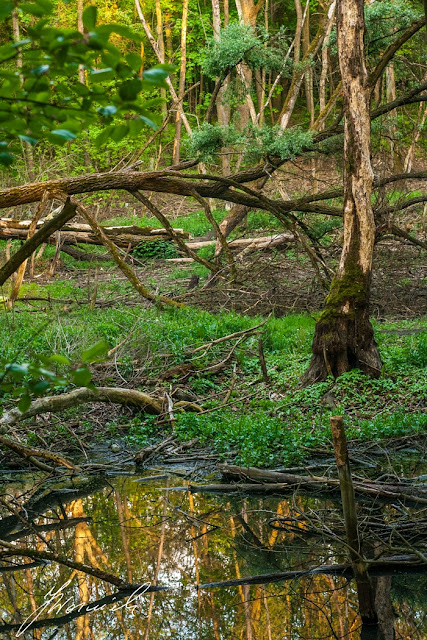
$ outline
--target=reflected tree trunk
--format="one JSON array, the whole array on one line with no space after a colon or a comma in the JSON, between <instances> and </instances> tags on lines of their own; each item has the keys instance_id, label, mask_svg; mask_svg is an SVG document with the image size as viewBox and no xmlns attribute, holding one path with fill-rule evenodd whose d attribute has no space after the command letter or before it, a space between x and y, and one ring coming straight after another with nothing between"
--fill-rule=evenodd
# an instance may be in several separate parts
<instances>
[{"instance_id":1,"label":"reflected tree trunk","mask_svg":"<svg viewBox=\"0 0 427 640\"><path fill-rule=\"evenodd\" d=\"M124 504L127 502L127 497L125 492L123 504L120 493L116 488L115 492L115 496L121 534L123 549L126 561L127 575L127 579L130 584L134 583L133 582L132 573L132 566L129 545L127 533L126 522L128 522L128 518L125 512Z\"/></svg>"}]
</instances>

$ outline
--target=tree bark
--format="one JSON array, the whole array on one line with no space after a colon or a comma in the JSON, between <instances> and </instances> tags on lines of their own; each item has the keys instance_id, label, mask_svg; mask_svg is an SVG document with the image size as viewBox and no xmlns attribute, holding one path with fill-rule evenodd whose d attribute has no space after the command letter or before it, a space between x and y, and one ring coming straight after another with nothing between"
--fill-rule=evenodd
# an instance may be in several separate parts
<instances>
[{"instance_id":1,"label":"tree bark","mask_svg":"<svg viewBox=\"0 0 427 640\"><path fill-rule=\"evenodd\" d=\"M29 258L36 249L51 235L60 229L65 223L73 218L76 214L76 205L71 202L69 197L67 198L59 214L54 217L47 222L30 238L22 246L0 270L0 286L4 284L9 277L14 273L25 260Z\"/></svg>"},{"instance_id":2,"label":"tree bark","mask_svg":"<svg viewBox=\"0 0 427 640\"><path fill-rule=\"evenodd\" d=\"M313 354L309 368L302 381L307 384L327 378L329 374L336 377L353 368L358 368L377 378L381 373L381 360L369 318L369 304L373 251L375 239L375 224L371 202L374 178L371 165L370 110L371 87L369 83L364 54L364 0L339 0L337 4L337 39L340 68L342 79L345 120L344 131L344 240L340 262L325 303L325 307L317 322L312 348Z\"/></svg>"},{"instance_id":3,"label":"tree bark","mask_svg":"<svg viewBox=\"0 0 427 640\"><path fill-rule=\"evenodd\" d=\"M178 99L182 101L185 89L186 67L187 37L188 0L183 1L181 34L181 48L180 69L178 93ZM175 133L173 151L173 165L178 164L180 160L180 150L182 121L181 118L180 111L177 109L175 127Z\"/></svg>"},{"instance_id":4,"label":"tree bark","mask_svg":"<svg viewBox=\"0 0 427 640\"><path fill-rule=\"evenodd\" d=\"M218 86L217 96L215 102L217 113L218 123L222 126L228 126L230 117L230 107L225 103L224 94L228 84L228 78L226 77L220 86ZM220 40L221 23L220 4L219 0L212 0L212 17L213 35L216 40ZM230 156L227 149L225 147L221 156L222 170L222 175L226 176L231 174L231 167ZM216 78L216 83L221 83L221 78ZM224 23L226 23L226 15L224 18ZM224 4L224 13L226 8Z\"/></svg>"}]
</instances>

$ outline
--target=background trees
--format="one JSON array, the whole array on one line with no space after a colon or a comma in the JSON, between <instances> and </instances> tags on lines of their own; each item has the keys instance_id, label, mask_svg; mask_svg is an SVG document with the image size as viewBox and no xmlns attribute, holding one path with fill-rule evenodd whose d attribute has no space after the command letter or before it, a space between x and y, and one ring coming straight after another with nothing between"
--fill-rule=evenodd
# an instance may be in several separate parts
<instances>
[{"instance_id":1,"label":"background trees","mask_svg":"<svg viewBox=\"0 0 427 640\"><path fill-rule=\"evenodd\" d=\"M335 265L328 260L318 225L330 230L343 217L343 254L315 335L313 362L306 380L316 380L357 366L376 376L381 368L368 318L370 273L374 246L387 232L423 247L425 242L397 216L427 201L422 189L413 197L405 197L407 181L426 178L422 157L427 82L423 43L425 18L420 3L405 3L400 0L376 0L364 6L365 37L355 36L352 57L340 38L339 6L334 3L249 2L170 5L163 1L108 4L97 12L93 5L44 2L4 8L2 31L8 42L2 49L0 129L3 135L3 164L11 164L14 154L18 159L6 181L19 184L30 179L55 178L29 188L18 186L0 192L1 207L37 202L47 189L60 189L66 195L126 188L172 233L168 219L141 190L193 197L204 209L218 241L215 255L206 260L181 245L182 251L222 277L236 277L237 271L226 238L252 209L268 211L281 227L292 232L313 265L320 286L327 291ZM286 176L296 162L309 180L304 192ZM217 223L211 211L216 201L234 205ZM396 203L388 185L401 184L402 194ZM106 172L100 177L78 175L96 171ZM63 143L63 151L51 143ZM143 174L154 167L156 174Z\"/></svg>"}]
</instances>

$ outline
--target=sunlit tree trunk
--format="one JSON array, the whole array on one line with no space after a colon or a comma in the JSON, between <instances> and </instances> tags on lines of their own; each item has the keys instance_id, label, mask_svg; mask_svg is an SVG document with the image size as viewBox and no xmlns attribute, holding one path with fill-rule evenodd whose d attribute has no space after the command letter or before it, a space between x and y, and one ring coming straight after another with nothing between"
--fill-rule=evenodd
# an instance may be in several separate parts
<instances>
[{"instance_id":1,"label":"sunlit tree trunk","mask_svg":"<svg viewBox=\"0 0 427 640\"><path fill-rule=\"evenodd\" d=\"M229 122L230 111L228 105L225 104L224 97L224 91L226 90L227 80L225 80L222 87L219 91L216 103L218 122L222 126L228 126ZM220 39L221 23L220 5L219 0L212 0L213 35L216 40ZM222 173L224 177L231 173L230 158L227 152L227 149L223 149L224 155L221 156L222 168Z\"/></svg>"},{"instance_id":2,"label":"sunlit tree trunk","mask_svg":"<svg viewBox=\"0 0 427 640\"><path fill-rule=\"evenodd\" d=\"M34 178L34 163L33 152L32 148L30 144L26 142L22 142L22 149L27 171L28 181L32 181ZM12 12L12 24L13 38L15 42L19 42L21 38L20 33L20 28L19 21L18 12L15 8ZM22 67L22 55L19 49L18 54L16 60L16 64L19 71ZM20 73L21 83L23 79Z\"/></svg>"},{"instance_id":3,"label":"sunlit tree trunk","mask_svg":"<svg viewBox=\"0 0 427 640\"><path fill-rule=\"evenodd\" d=\"M396 112L392 112L389 116L394 122L389 126L390 144L390 168L392 173L399 172L399 159L397 153L397 146L395 141L397 132L396 119ZM396 87L393 61L387 67L385 72L386 90L386 97L388 103L396 99Z\"/></svg>"},{"instance_id":4,"label":"sunlit tree trunk","mask_svg":"<svg viewBox=\"0 0 427 640\"><path fill-rule=\"evenodd\" d=\"M186 67L186 57L187 35L188 2L189 0L183 0L181 36L181 46L180 69L178 93L178 98L182 103L185 89ZM180 112L178 109L176 113L175 132L173 151L173 164L178 164L180 159L181 127L182 123Z\"/></svg>"},{"instance_id":5,"label":"sunlit tree trunk","mask_svg":"<svg viewBox=\"0 0 427 640\"><path fill-rule=\"evenodd\" d=\"M155 3L156 21L157 43L161 61L164 63L165 61L165 48L163 32L163 18L160 0L156 0ZM162 111L163 119L167 116L166 94L166 90L162 88L160 92L163 99L164 99L164 103L162 105Z\"/></svg>"},{"instance_id":6,"label":"sunlit tree trunk","mask_svg":"<svg viewBox=\"0 0 427 640\"><path fill-rule=\"evenodd\" d=\"M165 63L164 47L163 50L157 41L156 41L146 20L139 0L135 0L135 5L138 16L143 26L145 32L155 54L158 60L161 64ZM192 134L192 130L187 118L183 110L183 108L169 76L168 76L165 81L168 86L172 100L176 104L176 108L179 110L182 121L187 132L190 136Z\"/></svg>"},{"instance_id":7,"label":"sunlit tree trunk","mask_svg":"<svg viewBox=\"0 0 427 640\"><path fill-rule=\"evenodd\" d=\"M313 83L313 69L311 65L306 72L304 79L307 108L310 116L310 126L314 125L315 113ZM310 14L308 6L306 17L304 23L302 35L303 53L305 57L310 44L310 19L309 21Z\"/></svg>"},{"instance_id":8,"label":"sunlit tree trunk","mask_svg":"<svg viewBox=\"0 0 427 640\"><path fill-rule=\"evenodd\" d=\"M420 103L417 118L417 124L414 129L413 138L405 157L403 169L404 172L411 172L415 156L415 152L416 146L420 138L424 128L427 118L427 108Z\"/></svg>"},{"instance_id":9,"label":"sunlit tree trunk","mask_svg":"<svg viewBox=\"0 0 427 640\"><path fill-rule=\"evenodd\" d=\"M329 9L328 16L328 23L325 35L324 43L322 49L322 66L319 83L319 112L322 113L326 106L326 83L329 64L329 56L328 43L331 32L333 26L335 10L335 2L333 2ZM323 129L323 123L321 127Z\"/></svg>"},{"instance_id":10,"label":"sunlit tree trunk","mask_svg":"<svg viewBox=\"0 0 427 640\"><path fill-rule=\"evenodd\" d=\"M77 5L77 25L78 31L82 34L84 33L83 16L84 3L83 0L78 0ZM83 65L79 65L78 77L80 83L85 84L85 71Z\"/></svg>"},{"instance_id":11,"label":"sunlit tree trunk","mask_svg":"<svg viewBox=\"0 0 427 640\"><path fill-rule=\"evenodd\" d=\"M280 116L280 125L282 129L286 129L289 125L290 121L306 72L306 67L317 53L321 45L324 40L328 25L328 16L331 3L329 3L325 10L325 14L322 19L316 33L311 42L306 50L300 64L300 57L301 37L304 24L308 10L308 2L302 14L301 4L299 0L295 0L295 4L297 15L297 26L295 39L294 62L295 66L290 86L285 99Z\"/></svg>"},{"instance_id":12,"label":"sunlit tree trunk","mask_svg":"<svg viewBox=\"0 0 427 640\"><path fill-rule=\"evenodd\" d=\"M251 93L253 81L253 74L251 69L247 64L243 63L237 66L246 94L246 100L245 104L241 105L239 109L240 113L240 125L242 129L249 123L249 119L256 120L256 111L252 100ZM236 0L236 6L239 18L241 22L255 30L258 15L266 0L260 0L255 4L253 0Z\"/></svg>"},{"instance_id":13,"label":"sunlit tree trunk","mask_svg":"<svg viewBox=\"0 0 427 640\"><path fill-rule=\"evenodd\" d=\"M369 302L375 231L375 225L371 202L373 175L371 164L370 109L371 88L369 84L364 53L364 0L337 0L337 42L342 83L345 119L344 130L344 237L341 259L325 303L325 307L317 322L312 348L313 352L312 360L303 381L309 383L324 379L329 375L338 376L351 369L358 368L377 378L381 372L381 361L369 317Z\"/></svg>"}]
</instances>

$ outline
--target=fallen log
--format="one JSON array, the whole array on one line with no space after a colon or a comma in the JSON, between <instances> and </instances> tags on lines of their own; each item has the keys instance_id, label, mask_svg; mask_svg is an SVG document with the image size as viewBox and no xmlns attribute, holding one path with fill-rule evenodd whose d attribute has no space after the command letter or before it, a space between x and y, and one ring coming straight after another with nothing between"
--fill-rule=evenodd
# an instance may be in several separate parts
<instances>
[{"instance_id":1,"label":"fallen log","mask_svg":"<svg viewBox=\"0 0 427 640\"><path fill-rule=\"evenodd\" d=\"M163 403L161 399L154 398L146 393L136 390L111 387L99 387L94 390L85 387L74 389L73 391L55 396L42 397L34 400L26 411L22 412L17 408L4 412L0 419L0 444L12 450L21 457L29 461L42 470L52 472L55 466L63 466L74 471L80 471L80 468L64 458L48 451L27 447L5 435L10 427L25 419L45 413L54 413L83 403L94 402L113 403L136 406L151 414L158 415L163 412ZM202 411L202 409L193 403L185 402L179 402L176 406L184 410L187 408L191 411ZM53 463L53 467L37 459L41 458Z\"/></svg>"},{"instance_id":2,"label":"fallen log","mask_svg":"<svg viewBox=\"0 0 427 640\"><path fill-rule=\"evenodd\" d=\"M50 473L54 471L54 466L61 466L76 472L80 472L81 468L74 464L70 461L63 457L53 453L39 449L25 446L18 442L10 438L0 434L0 444L10 449L22 458L29 461L41 470ZM40 462L39 458L46 460L54 465L47 464L43 462Z\"/></svg>"},{"instance_id":3,"label":"fallen log","mask_svg":"<svg viewBox=\"0 0 427 640\"><path fill-rule=\"evenodd\" d=\"M109 238L114 239L114 243L120 247L133 248L142 242L165 240L170 239L170 234L163 228L158 229L150 227L140 227L133 225L129 226L102 226L102 229ZM65 224L61 229L61 242L65 244L78 244L76 243L99 245L103 244L88 224L79 223L75 224ZM6 219L2 218L0 221L0 239L26 239L31 221L27 220ZM190 234L182 229L174 229L176 235L184 239L190 239ZM41 228L46 221L42 220L37 223L37 228ZM52 236L48 239L52 243Z\"/></svg>"},{"instance_id":4,"label":"fallen log","mask_svg":"<svg viewBox=\"0 0 427 640\"><path fill-rule=\"evenodd\" d=\"M104 232L108 235L113 235L117 233L126 233L135 235L151 237L160 235L169 237L169 233L164 228L142 227L135 225L120 226L114 225L102 225ZM19 220L11 218L0 218L0 229L12 229L28 231L32 221L30 220ZM61 228L65 231L71 231L79 233L91 232L91 228L89 224L81 223L74 223L70 224L66 224ZM183 237L189 238L191 237L189 233L178 227L175 232ZM37 227L42 227L46 220L42 219L37 222Z\"/></svg>"},{"instance_id":5,"label":"fallen log","mask_svg":"<svg viewBox=\"0 0 427 640\"><path fill-rule=\"evenodd\" d=\"M288 489L302 488L322 490L331 489L335 491L339 490L340 484L338 479L314 475L304 476L248 467L240 467L235 465L221 464L217 466L226 479L247 480L259 484L259 489L272 491L266 488L271 484L275 484L278 491ZM417 485L409 479L403 479L397 484L381 483L366 479L362 481L354 481L354 489L356 494L374 496L379 498L404 500L427 504L427 488ZM238 487L247 486L252 486L239 484ZM194 487L193 491L201 487Z\"/></svg>"},{"instance_id":6,"label":"fallen log","mask_svg":"<svg viewBox=\"0 0 427 640\"><path fill-rule=\"evenodd\" d=\"M0 433L5 433L8 427L12 426L25 419L44 413L53 413L67 409L85 403L94 402L126 404L140 407L148 413L160 415L162 412L162 401L151 396L143 392L133 389L127 389L111 387L98 387L94 391L85 387L81 387L69 392L54 396L48 396L36 399L31 404L27 411L22 412L17 408L12 409L4 413L0 418Z\"/></svg>"},{"instance_id":7,"label":"fallen log","mask_svg":"<svg viewBox=\"0 0 427 640\"><path fill-rule=\"evenodd\" d=\"M136 406L151 414L160 415L163 411L163 399L155 398L146 393L133 389L110 387L98 387L94 390L85 387L81 387L69 392L54 396L47 396L34 400L26 411L22 412L17 408L4 412L0 419L0 434L6 433L10 427L25 419L44 413L55 413L83 403L112 403ZM201 407L191 402L178 402L176 407L193 411L202 411Z\"/></svg>"},{"instance_id":8,"label":"fallen log","mask_svg":"<svg viewBox=\"0 0 427 640\"><path fill-rule=\"evenodd\" d=\"M166 240L171 238L170 234L165 228L140 227L133 225L129 226L102 226L102 229L107 236L113 239L116 245L123 247L129 247L133 248L143 241L151 241ZM242 238L229 242L230 250L238 250L245 249L252 251L270 249L286 245L296 240L293 233L283 233L274 235L249 238ZM88 224L76 223L78 224L65 224L61 229L61 242L65 244L86 244L101 245L99 238L94 234ZM4 218L0 218L0 239L26 239L31 221ZM186 246L193 251L209 246L216 246L216 240L192 240L190 234L182 229L174 229L174 234L183 239L187 239ZM40 220L37 225L37 229L43 226L44 221Z\"/></svg>"},{"instance_id":9,"label":"fallen log","mask_svg":"<svg viewBox=\"0 0 427 640\"><path fill-rule=\"evenodd\" d=\"M186 486L175 486L167 488L172 491L183 491L193 493L223 493L260 494L269 494L267 493L278 494L283 493L290 490L290 485L286 483L251 483L253 484L243 483L230 484L224 483L217 483L213 484L201 485L190 484Z\"/></svg>"},{"instance_id":10,"label":"fallen log","mask_svg":"<svg viewBox=\"0 0 427 640\"><path fill-rule=\"evenodd\" d=\"M258 250L271 249L276 247L283 246L295 241L295 236L291 233L283 233L270 236L265 236L253 238L243 238L228 242L230 249L235 250L246 248L252 250ZM202 241L192 240L186 243L187 247L196 250L209 246L216 246L216 240L204 240Z\"/></svg>"},{"instance_id":11,"label":"fallen log","mask_svg":"<svg viewBox=\"0 0 427 640\"><path fill-rule=\"evenodd\" d=\"M93 262L94 261L102 261L104 262L113 260L109 254L100 254L80 251L80 250L70 245L64 245L59 249L63 252L72 257L76 260Z\"/></svg>"}]
</instances>

